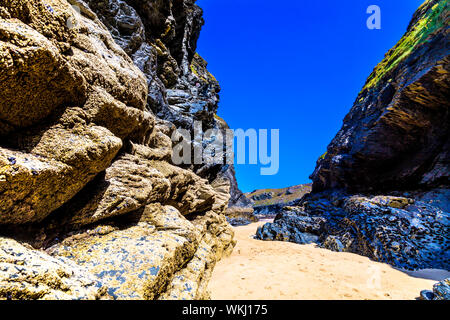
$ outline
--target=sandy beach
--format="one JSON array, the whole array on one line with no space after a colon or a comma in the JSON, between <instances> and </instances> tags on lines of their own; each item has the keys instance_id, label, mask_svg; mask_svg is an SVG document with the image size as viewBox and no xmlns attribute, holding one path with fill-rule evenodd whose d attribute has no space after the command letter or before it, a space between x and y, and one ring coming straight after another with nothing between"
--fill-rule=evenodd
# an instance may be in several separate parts
<instances>
[{"instance_id":1,"label":"sandy beach","mask_svg":"<svg viewBox=\"0 0 450 320\"><path fill-rule=\"evenodd\" d=\"M275 299L359 299L416 299L422 289L430 289L436 281L413 277L386 264L375 262L365 257L349 253L339 253L319 248L314 245L300 245L292 243L273 241L268 242L252 239L257 227L268 221L235 228L237 244L231 256L223 259L216 265L209 287L212 299L223 299L227 300L240 299L260 300Z\"/></svg>"}]
</instances>

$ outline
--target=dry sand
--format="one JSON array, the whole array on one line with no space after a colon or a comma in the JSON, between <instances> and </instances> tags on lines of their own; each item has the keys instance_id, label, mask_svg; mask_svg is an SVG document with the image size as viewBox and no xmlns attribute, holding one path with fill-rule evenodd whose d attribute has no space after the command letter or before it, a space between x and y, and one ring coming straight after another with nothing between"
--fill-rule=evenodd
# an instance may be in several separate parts
<instances>
[{"instance_id":1,"label":"dry sand","mask_svg":"<svg viewBox=\"0 0 450 320\"><path fill-rule=\"evenodd\" d=\"M339 253L319 248L314 245L300 245L292 243L273 241L263 241L251 239L258 226L266 222L260 222L246 226L235 228L237 244L231 256L220 261L216 266L209 287L212 299L230 300L237 299L262 300L266 299L416 299L422 289L431 289L435 281L413 277L386 264L375 262L365 257L349 253Z\"/></svg>"}]
</instances>

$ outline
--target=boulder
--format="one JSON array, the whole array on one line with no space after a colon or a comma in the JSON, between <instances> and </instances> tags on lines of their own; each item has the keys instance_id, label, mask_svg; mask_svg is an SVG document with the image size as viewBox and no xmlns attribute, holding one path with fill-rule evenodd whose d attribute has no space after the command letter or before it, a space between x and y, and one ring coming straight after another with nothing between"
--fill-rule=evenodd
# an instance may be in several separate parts
<instances>
[{"instance_id":1,"label":"boulder","mask_svg":"<svg viewBox=\"0 0 450 320\"><path fill-rule=\"evenodd\" d=\"M318 237L313 241L320 246L335 251L342 251L360 254L377 261L388 263L396 267L411 270L433 268L448 270L449 266L448 253L446 249L449 245L448 228L450 224L449 215L434 200L422 201L428 197L422 194L407 193L408 197L394 196L376 196L350 195L338 192L323 192L306 196L300 203L299 207L285 208L283 213L278 215L272 224L268 223L256 232L256 238L263 240L278 240L294 242L301 244L305 243L303 236L313 234ZM447 194L449 190L442 190L443 194Z\"/></svg>"},{"instance_id":2,"label":"boulder","mask_svg":"<svg viewBox=\"0 0 450 320\"><path fill-rule=\"evenodd\" d=\"M198 299L206 297L206 285L210 276L210 271L216 260L221 258L224 251L234 246L232 231L226 221L219 219L208 219L208 227L198 221L191 222L186 220L175 207L153 204L147 206L142 212L136 213L133 222L124 225L115 223L84 230L70 234L63 240L47 249L52 256L58 257L62 256L86 268L108 287L108 294L115 299L179 299L183 297Z\"/></svg>"}]
</instances>

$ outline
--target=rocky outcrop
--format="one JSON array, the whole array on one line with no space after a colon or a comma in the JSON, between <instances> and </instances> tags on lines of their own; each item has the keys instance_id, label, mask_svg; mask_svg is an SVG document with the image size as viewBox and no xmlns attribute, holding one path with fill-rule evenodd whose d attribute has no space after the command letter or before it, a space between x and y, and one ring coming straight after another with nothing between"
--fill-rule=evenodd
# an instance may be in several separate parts
<instances>
[{"instance_id":1,"label":"rocky outcrop","mask_svg":"<svg viewBox=\"0 0 450 320\"><path fill-rule=\"evenodd\" d=\"M280 189L268 189L256 190L250 193L247 193L246 196L251 202L253 206L255 215L266 217L273 217L282 212L285 207L293 206L305 195L311 192L311 184L304 184Z\"/></svg>"},{"instance_id":2,"label":"rocky outcrop","mask_svg":"<svg viewBox=\"0 0 450 320\"><path fill-rule=\"evenodd\" d=\"M340 191L331 191L307 195L301 201L298 206L285 208L283 212L276 217L273 224L268 223L257 231L256 237L263 240L281 240L304 244L313 242L324 248L340 252L351 252L364 255L374 260L388 263L399 268L410 269L421 269L434 268L447 270L450 268L448 250L450 244L448 230L450 222L447 207L450 189L442 189L422 194L406 193L388 196L351 195Z\"/></svg>"},{"instance_id":3,"label":"rocky outcrop","mask_svg":"<svg viewBox=\"0 0 450 320\"><path fill-rule=\"evenodd\" d=\"M76 194L96 175L108 167L123 145L122 140L111 132L115 129L95 120L87 108L102 108L101 104L114 103L121 109L133 109L128 113L135 113L144 119L147 90L145 78L127 55L115 44L108 31L87 16L79 15L79 25L76 31L67 27L66 22L74 11L66 1L57 1L52 5L39 2L18 2L1 4L2 27L1 70L2 95L0 101L2 132L10 135L2 139L1 154L1 204L0 223L23 223L40 221ZM92 94L98 91L105 100L96 100L100 105L91 106L90 100L98 98ZM129 121L130 130L139 123Z\"/></svg>"},{"instance_id":4,"label":"rocky outcrop","mask_svg":"<svg viewBox=\"0 0 450 320\"><path fill-rule=\"evenodd\" d=\"M229 207L227 210L225 214L228 221L232 226L242 226L257 222L259 221L259 219L254 213L254 212L253 208L249 207L239 207L235 206L233 207Z\"/></svg>"},{"instance_id":5,"label":"rocky outcrop","mask_svg":"<svg viewBox=\"0 0 450 320\"><path fill-rule=\"evenodd\" d=\"M228 168L220 165L177 166L171 163L172 135L176 128L192 129L194 120L201 120L206 128L218 128L222 125L215 115L218 106L220 86L206 68L208 64L194 51L203 21L201 9L191 0L154 1L6 0L0 4L0 233L0 298L37 299L199 299L208 298L207 284L214 265L222 256L230 253L234 245L233 232L224 215L230 196L231 184L235 183L234 174L224 175Z\"/></svg>"},{"instance_id":6,"label":"rocky outcrop","mask_svg":"<svg viewBox=\"0 0 450 320\"><path fill-rule=\"evenodd\" d=\"M65 257L88 269L90 273L94 274L107 289L108 294L115 299L149 299L166 298L179 299L183 298L200 299L208 297L206 286L209 274L216 261L233 249L233 234L226 222L225 218L209 211L204 217L190 221L186 220L176 208L156 203L146 206L143 210L136 212L128 220L111 221L107 224L97 226L68 234L66 238L51 246L46 251L51 255L57 257ZM205 227L205 222L212 225Z\"/></svg>"},{"instance_id":7,"label":"rocky outcrop","mask_svg":"<svg viewBox=\"0 0 450 320\"><path fill-rule=\"evenodd\" d=\"M450 279L446 279L444 280L439 282L433 285L433 289L432 291L428 290L424 290L420 292L420 296L421 300L450 300Z\"/></svg>"},{"instance_id":8,"label":"rocky outcrop","mask_svg":"<svg viewBox=\"0 0 450 320\"><path fill-rule=\"evenodd\" d=\"M66 259L60 257L56 258L52 258L45 253L23 245L13 240L1 237L0 240L0 297L8 299L45 299L49 300L62 299L98 299L107 296L105 289L95 276L89 274L87 270Z\"/></svg>"},{"instance_id":9,"label":"rocky outcrop","mask_svg":"<svg viewBox=\"0 0 450 320\"><path fill-rule=\"evenodd\" d=\"M311 177L313 181L312 192L277 216L273 224L267 224L258 230L257 238L267 240L281 240L303 243L314 242L330 250L354 252L404 269L439 268L449 270L449 232L450 221L449 194L449 104L447 96L449 89L449 46L448 13L446 1L428 0L415 13L406 33L396 46L387 53L384 60L375 68L344 121L343 126L328 147L327 153L318 160L316 168Z\"/></svg>"},{"instance_id":10,"label":"rocky outcrop","mask_svg":"<svg viewBox=\"0 0 450 320\"><path fill-rule=\"evenodd\" d=\"M278 214L282 212L284 208L294 205L306 194L311 192L311 185L308 184L279 189L268 189L256 190L252 192L244 194L235 185L235 191L231 193L230 205L226 212L227 220L234 226L238 226L247 225L259 221L259 219L264 219L273 218Z\"/></svg>"},{"instance_id":11,"label":"rocky outcrop","mask_svg":"<svg viewBox=\"0 0 450 320\"><path fill-rule=\"evenodd\" d=\"M236 207L247 208L252 207L252 201L248 199L244 193L239 189L237 182L235 178L235 170L233 166L230 166L226 172L225 173L225 174L231 185L231 189L230 191L231 197L229 203L229 207Z\"/></svg>"}]
</instances>

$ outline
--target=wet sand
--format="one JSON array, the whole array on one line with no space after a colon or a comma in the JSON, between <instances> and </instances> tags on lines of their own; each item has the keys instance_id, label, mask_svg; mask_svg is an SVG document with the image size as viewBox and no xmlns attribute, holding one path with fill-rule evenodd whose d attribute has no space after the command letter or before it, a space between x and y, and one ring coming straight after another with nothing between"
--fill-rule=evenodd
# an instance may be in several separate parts
<instances>
[{"instance_id":1,"label":"wet sand","mask_svg":"<svg viewBox=\"0 0 450 320\"><path fill-rule=\"evenodd\" d=\"M300 245L292 243L273 241L264 241L252 239L258 226L266 222L260 222L246 226L235 228L237 244L231 256L223 259L216 266L209 287L212 299L232 300L237 299L262 300L273 299L300 299L304 300L317 299L417 299L421 290L430 289L436 281L413 277L386 264L375 262L365 257L349 253L339 253L319 248L314 245Z\"/></svg>"}]
</instances>

